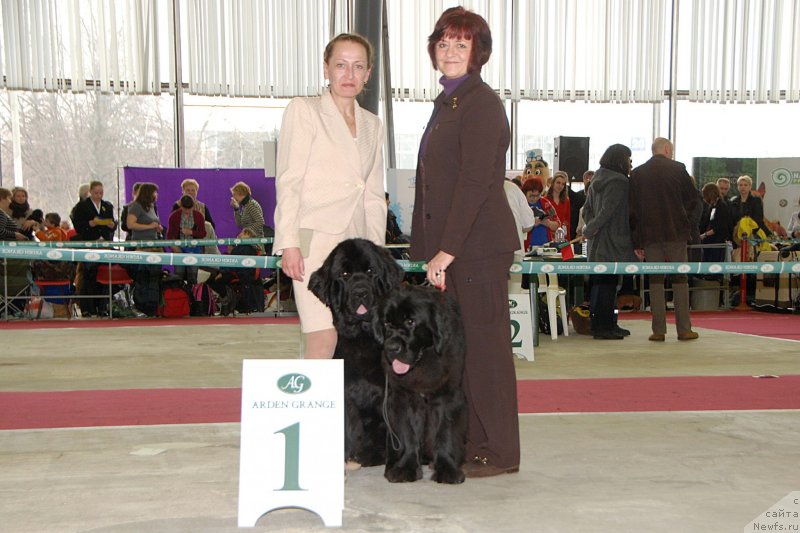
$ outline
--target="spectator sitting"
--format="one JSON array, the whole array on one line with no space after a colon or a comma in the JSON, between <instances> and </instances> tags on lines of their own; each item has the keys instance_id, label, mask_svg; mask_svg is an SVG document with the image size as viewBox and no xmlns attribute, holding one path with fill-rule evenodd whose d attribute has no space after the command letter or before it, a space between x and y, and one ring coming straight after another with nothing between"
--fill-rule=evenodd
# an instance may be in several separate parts
<instances>
[{"instance_id":1,"label":"spectator sitting","mask_svg":"<svg viewBox=\"0 0 800 533\"><path fill-rule=\"evenodd\" d=\"M61 216L57 213L47 213L44 218L44 229L37 231L35 234L38 240L43 242L58 241L62 242L69 240L69 236L65 230L61 228Z\"/></svg>"},{"instance_id":2,"label":"spectator sitting","mask_svg":"<svg viewBox=\"0 0 800 533\"><path fill-rule=\"evenodd\" d=\"M10 191L0 187L0 241L24 241L28 239L21 233L16 222L10 215L10 206L12 199L12 195Z\"/></svg>"},{"instance_id":3,"label":"spectator sitting","mask_svg":"<svg viewBox=\"0 0 800 533\"><path fill-rule=\"evenodd\" d=\"M215 228L215 224L207 205L196 198L199 190L199 183L193 179L189 178L182 181L181 185L182 195L191 197L194 202L194 209L202 214L205 222ZM180 208L180 200L173 204L172 209L174 211Z\"/></svg>"},{"instance_id":4,"label":"spectator sitting","mask_svg":"<svg viewBox=\"0 0 800 533\"><path fill-rule=\"evenodd\" d=\"M238 182L230 189L232 194L230 204L233 210L236 224L240 228L249 230L253 237L264 237L264 220L262 206L252 197L250 188L245 182ZM259 244L256 248L263 253L263 248Z\"/></svg>"},{"instance_id":5,"label":"spectator sitting","mask_svg":"<svg viewBox=\"0 0 800 533\"><path fill-rule=\"evenodd\" d=\"M200 239L206 237L206 228L205 221L201 212L195 209L195 203L192 197L185 194L180 200L180 207L171 213L168 222L167 239ZM197 284L198 266L175 266L175 276L186 281L191 285ZM196 254L202 253L203 246L192 246L176 247L173 251Z\"/></svg>"},{"instance_id":6,"label":"spectator sitting","mask_svg":"<svg viewBox=\"0 0 800 533\"><path fill-rule=\"evenodd\" d=\"M49 261L37 260L33 262L33 271L34 279L39 281L43 280L47 281L58 280L72 280L76 272L76 264L71 262L59 261ZM61 221L61 216L57 213L47 213L44 218L44 229L37 231L35 235L40 242L64 242L69 240L67 233L60 227Z\"/></svg>"},{"instance_id":7,"label":"spectator sitting","mask_svg":"<svg viewBox=\"0 0 800 533\"><path fill-rule=\"evenodd\" d=\"M11 216L15 221L21 232L31 239L33 234L38 228L38 223L35 218L30 218L33 213L28 201L28 193L26 189L22 187L14 187L11 192L12 196L11 203L9 207Z\"/></svg>"},{"instance_id":8,"label":"spectator sitting","mask_svg":"<svg viewBox=\"0 0 800 533\"><path fill-rule=\"evenodd\" d=\"M76 236L77 233L75 229L73 228L68 220L62 220L60 226L67 236L67 240L72 240L72 238Z\"/></svg>"}]
</instances>

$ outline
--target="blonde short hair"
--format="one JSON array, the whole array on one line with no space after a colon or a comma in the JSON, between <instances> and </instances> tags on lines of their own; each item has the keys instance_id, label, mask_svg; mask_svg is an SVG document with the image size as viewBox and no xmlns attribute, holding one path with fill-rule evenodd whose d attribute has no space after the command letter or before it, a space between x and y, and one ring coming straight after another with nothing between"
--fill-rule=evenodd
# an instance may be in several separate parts
<instances>
[{"instance_id":1,"label":"blonde short hair","mask_svg":"<svg viewBox=\"0 0 800 533\"><path fill-rule=\"evenodd\" d=\"M191 178L186 178L188 179L184 179L181 183L181 189L185 188L186 185L194 185L199 191L199 184L196 180Z\"/></svg>"},{"instance_id":2,"label":"blonde short hair","mask_svg":"<svg viewBox=\"0 0 800 533\"><path fill-rule=\"evenodd\" d=\"M231 193L236 193L247 196L251 196L251 190L249 186L245 183L240 181L238 182L230 189Z\"/></svg>"},{"instance_id":3,"label":"blonde short hair","mask_svg":"<svg viewBox=\"0 0 800 533\"><path fill-rule=\"evenodd\" d=\"M737 185L741 182L745 182L749 184L752 188L753 181L752 178L748 175L741 175L737 180Z\"/></svg>"}]
</instances>

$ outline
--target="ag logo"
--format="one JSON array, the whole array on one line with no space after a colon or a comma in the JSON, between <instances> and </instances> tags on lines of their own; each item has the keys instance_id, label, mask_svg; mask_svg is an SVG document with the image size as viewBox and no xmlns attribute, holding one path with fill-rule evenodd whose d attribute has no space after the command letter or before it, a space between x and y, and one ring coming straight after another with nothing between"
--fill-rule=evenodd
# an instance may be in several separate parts
<instances>
[{"instance_id":1,"label":"ag logo","mask_svg":"<svg viewBox=\"0 0 800 533\"><path fill-rule=\"evenodd\" d=\"M288 394L300 394L307 391L311 386L311 381L306 375L294 373L296 374L288 374L281 377L277 380L277 385L280 390Z\"/></svg>"},{"instance_id":2,"label":"ag logo","mask_svg":"<svg viewBox=\"0 0 800 533\"><path fill-rule=\"evenodd\" d=\"M512 309L516 308L518 304L517 303L515 300L509 300L509 308Z\"/></svg>"}]
</instances>

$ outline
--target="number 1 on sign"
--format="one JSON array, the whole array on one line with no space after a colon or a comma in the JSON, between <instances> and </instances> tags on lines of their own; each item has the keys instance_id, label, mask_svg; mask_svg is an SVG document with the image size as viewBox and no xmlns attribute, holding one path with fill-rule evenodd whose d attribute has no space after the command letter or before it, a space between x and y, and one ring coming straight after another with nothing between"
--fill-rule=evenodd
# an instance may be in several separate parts
<instances>
[{"instance_id":1,"label":"number 1 on sign","mask_svg":"<svg viewBox=\"0 0 800 533\"><path fill-rule=\"evenodd\" d=\"M284 484L280 491L305 490L299 486L299 423L296 423L274 433L283 433L285 442Z\"/></svg>"}]
</instances>

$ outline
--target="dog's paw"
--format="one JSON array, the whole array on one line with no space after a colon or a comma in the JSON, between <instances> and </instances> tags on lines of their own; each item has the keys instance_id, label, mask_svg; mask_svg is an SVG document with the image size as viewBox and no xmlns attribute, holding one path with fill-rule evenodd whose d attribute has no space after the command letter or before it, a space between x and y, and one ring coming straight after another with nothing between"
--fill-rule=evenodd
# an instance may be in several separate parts
<instances>
[{"instance_id":1,"label":"dog's paw","mask_svg":"<svg viewBox=\"0 0 800 533\"><path fill-rule=\"evenodd\" d=\"M465 475L460 468L455 468L449 465L445 466L441 466L435 469L433 474L431 480L438 483L453 484L459 484L465 482Z\"/></svg>"},{"instance_id":2,"label":"dog's paw","mask_svg":"<svg viewBox=\"0 0 800 533\"><path fill-rule=\"evenodd\" d=\"M393 483L408 482L413 482L422 478L422 470L418 467L414 468L408 467L404 468L397 466L386 469L384 476L388 481Z\"/></svg>"}]
</instances>

